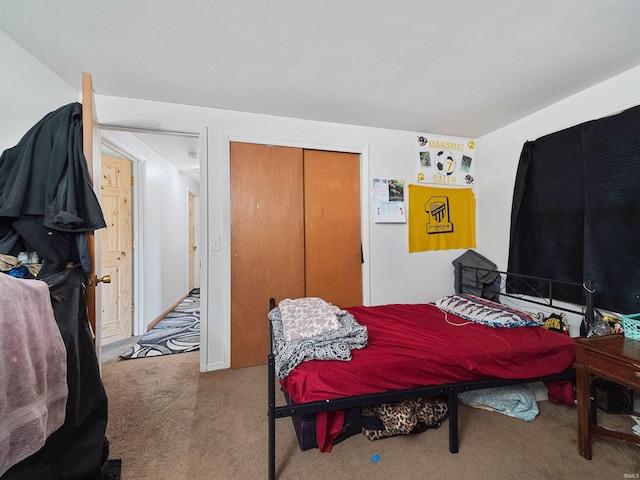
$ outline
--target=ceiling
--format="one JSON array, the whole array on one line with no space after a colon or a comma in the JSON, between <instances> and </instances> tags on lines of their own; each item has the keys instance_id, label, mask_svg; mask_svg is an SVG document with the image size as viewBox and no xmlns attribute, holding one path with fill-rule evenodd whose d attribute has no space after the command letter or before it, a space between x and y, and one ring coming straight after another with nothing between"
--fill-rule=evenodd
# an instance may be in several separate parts
<instances>
[{"instance_id":1,"label":"ceiling","mask_svg":"<svg viewBox=\"0 0 640 480\"><path fill-rule=\"evenodd\" d=\"M69 84L80 90L80 72L92 73L96 94L133 98L339 123L477 138L635 66L640 65L640 0L450 0L446 1L270 0L136 0L92 0L72 1L0 0L0 29ZM151 135L159 153L176 139ZM198 145L180 145L182 157Z\"/></svg>"}]
</instances>

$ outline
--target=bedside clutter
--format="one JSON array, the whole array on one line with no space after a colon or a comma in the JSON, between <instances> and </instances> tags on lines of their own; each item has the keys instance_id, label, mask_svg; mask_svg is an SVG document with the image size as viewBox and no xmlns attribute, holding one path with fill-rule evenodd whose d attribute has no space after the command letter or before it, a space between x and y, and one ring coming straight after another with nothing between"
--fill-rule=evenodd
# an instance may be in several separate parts
<instances>
[{"instance_id":1,"label":"bedside clutter","mask_svg":"<svg viewBox=\"0 0 640 480\"><path fill-rule=\"evenodd\" d=\"M630 388L611 381L599 378L595 378L592 382L595 392L595 400L597 407L610 414L629 414L634 412L634 390Z\"/></svg>"}]
</instances>

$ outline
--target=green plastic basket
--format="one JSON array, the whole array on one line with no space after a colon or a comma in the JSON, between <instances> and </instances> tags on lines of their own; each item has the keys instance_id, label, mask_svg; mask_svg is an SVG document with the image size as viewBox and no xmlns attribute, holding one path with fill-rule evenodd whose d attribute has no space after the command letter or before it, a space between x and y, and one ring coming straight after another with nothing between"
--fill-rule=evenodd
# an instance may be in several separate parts
<instances>
[{"instance_id":1,"label":"green plastic basket","mask_svg":"<svg viewBox=\"0 0 640 480\"><path fill-rule=\"evenodd\" d=\"M635 313L637 314L624 315L622 319L623 323L624 336L631 339L640 340L640 313Z\"/></svg>"}]
</instances>

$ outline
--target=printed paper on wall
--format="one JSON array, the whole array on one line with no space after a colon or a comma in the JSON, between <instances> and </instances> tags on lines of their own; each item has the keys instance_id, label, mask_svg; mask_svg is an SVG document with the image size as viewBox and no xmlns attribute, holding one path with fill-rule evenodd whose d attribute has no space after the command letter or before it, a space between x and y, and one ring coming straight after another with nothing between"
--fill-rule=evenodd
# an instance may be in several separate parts
<instances>
[{"instance_id":1,"label":"printed paper on wall","mask_svg":"<svg viewBox=\"0 0 640 480\"><path fill-rule=\"evenodd\" d=\"M458 137L442 136L425 134L416 137L416 161L418 165L417 182L422 183L465 186L474 184L475 178L475 140Z\"/></svg>"},{"instance_id":2,"label":"printed paper on wall","mask_svg":"<svg viewBox=\"0 0 640 480\"><path fill-rule=\"evenodd\" d=\"M400 180L374 179L373 186L373 202L375 223L406 223L404 199L404 181Z\"/></svg>"}]
</instances>

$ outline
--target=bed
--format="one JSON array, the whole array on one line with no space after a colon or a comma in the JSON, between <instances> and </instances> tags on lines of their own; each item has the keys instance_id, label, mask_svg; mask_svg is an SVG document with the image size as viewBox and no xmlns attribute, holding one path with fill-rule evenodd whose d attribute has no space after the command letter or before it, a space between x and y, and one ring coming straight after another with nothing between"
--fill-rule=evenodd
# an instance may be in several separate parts
<instances>
[{"instance_id":1,"label":"bed","mask_svg":"<svg viewBox=\"0 0 640 480\"><path fill-rule=\"evenodd\" d=\"M458 394L467 391L542 381L548 383L575 378L573 366L575 351L571 337L538 327L510 328L492 328L474 321L462 313L456 314L439 303L385 305L372 307L358 306L345 309L367 332L366 347L351 349L349 361L323 360L303 361L283 375L281 362L277 363L274 351L281 352L280 326L275 319L279 310L271 298L270 322L272 346L268 359L269 479L275 479L275 422L276 418L293 417L295 427L314 425L319 449L326 451L345 434L345 416L348 424L358 408L422 397L446 397L448 406L449 450L455 454L458 450ZM581 310L562 307L553 300L553 285L568 288L581 288L585 293L585 323L593 322L593 286L495 272L502 277L499 294L502 300L517 299L531 303L536 311L549 308L583 314ZM286 405L275 406L276 376L285 395ZM486 269L477 269L477 276L487 275Z\"/></svg>"}]
</instances>

